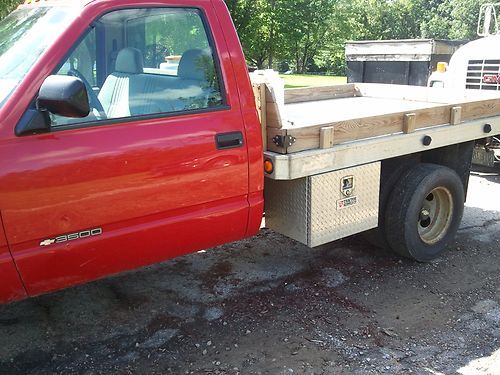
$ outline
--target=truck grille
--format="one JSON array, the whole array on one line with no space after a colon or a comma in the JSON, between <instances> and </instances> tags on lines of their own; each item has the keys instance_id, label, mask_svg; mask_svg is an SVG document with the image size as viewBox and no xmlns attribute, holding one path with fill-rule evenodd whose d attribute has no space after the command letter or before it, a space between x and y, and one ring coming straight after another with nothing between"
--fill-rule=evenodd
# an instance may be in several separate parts
<instances>
[{"instance_id":1,"label":"truck grille","mask_svg":"<svg viewBox=\"0 0 500 375\"><path fill-rule=\"evenodd\" d=\"M500 60L469 60L466 79L466 89L472 89L487 90L500 91Z\"/></svg>"}]
</instances>

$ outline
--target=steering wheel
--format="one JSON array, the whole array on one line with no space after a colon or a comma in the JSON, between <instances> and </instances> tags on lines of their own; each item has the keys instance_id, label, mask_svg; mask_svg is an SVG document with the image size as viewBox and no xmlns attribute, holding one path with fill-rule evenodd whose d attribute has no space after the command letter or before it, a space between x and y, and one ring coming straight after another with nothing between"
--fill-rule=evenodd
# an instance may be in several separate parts
<instances>
[{"instance_id":1,"label":"steering wheel","mask_svg":"<svg viewBox=\"0 0 500 375\"><path fill-rule=\"evenodd\" d=\"M97 95L88 81L83 75L83 74L76 69L73 68L68 71L67 75L76 77L80 79L84 84L88 93L90 107L95 109L98 111L100 119L107 119L107 116L102 104L99 99Z\"/></svg>"}]
</instances>

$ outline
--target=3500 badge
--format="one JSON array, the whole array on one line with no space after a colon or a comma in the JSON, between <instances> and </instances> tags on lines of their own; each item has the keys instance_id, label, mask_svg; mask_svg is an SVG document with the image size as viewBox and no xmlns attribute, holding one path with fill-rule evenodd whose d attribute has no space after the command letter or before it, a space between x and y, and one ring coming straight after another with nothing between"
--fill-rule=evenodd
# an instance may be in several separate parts
<instances>
[{"instance_id":1,"label":"3500 badge","mask_svg":"<svg viewBox=\"0 0 500 375\"><path fill-rule=\"evenodd\" d=\"M54 238L44 240L40 242L40 246L48 246L54 244L62 243L96 236L101 235L104 231L100 228L92 229L59 236Z\"/></svg>"}]
</instances>

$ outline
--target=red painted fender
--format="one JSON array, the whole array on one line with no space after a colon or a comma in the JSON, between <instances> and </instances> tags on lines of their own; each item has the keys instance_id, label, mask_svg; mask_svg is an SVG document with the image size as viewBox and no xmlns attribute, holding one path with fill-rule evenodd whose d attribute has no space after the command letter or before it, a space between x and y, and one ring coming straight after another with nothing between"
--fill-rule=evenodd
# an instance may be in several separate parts
<instances>
[{"instance_id":1,"label":"red painted fender","mask_svg":"<svg viewBox=\"0 0 500 375\"><path fill-rule=\"evenodd\" d=\"M7 303L28 297L18 273L9 250L4 231L2 222L0 217L0 273L2 280L0 283L0 304Z\"/></svg>"}]
</instances>

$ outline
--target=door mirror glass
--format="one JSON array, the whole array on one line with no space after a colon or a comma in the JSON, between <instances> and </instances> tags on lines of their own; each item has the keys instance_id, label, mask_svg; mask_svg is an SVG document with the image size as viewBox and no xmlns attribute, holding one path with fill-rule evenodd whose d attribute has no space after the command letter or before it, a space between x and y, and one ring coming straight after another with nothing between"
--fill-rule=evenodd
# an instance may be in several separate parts
<instances>
[{"instance_id":1,"label":"door mirror glass","mask_svg":"<svg viewBox=\"0 0 500 375\"><path fill-rule=\"evenodd\" d=\"M89 101L86 87L82 80L76 77L68 76L53 75L46 78L40 89L37 101L37 108L44 109L54 114L66 117L75 118L83 118L89 115L90 109Z\"/></svg>"}]
</instances>

